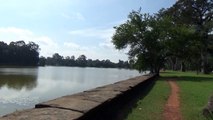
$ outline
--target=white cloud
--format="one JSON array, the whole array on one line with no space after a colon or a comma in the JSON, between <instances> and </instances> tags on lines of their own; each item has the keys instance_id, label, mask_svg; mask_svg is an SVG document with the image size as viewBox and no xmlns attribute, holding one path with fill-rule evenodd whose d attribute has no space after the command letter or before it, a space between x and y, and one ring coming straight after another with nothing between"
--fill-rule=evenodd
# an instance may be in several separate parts
<instances>
[{"instance_id":1,"label":"white cloud","mask_svg":"<svg viewBox=\"0 0 213 120\"><path fill-rule=\"evenodd\" d=\"M51 56L55 53L59 53L61 55L66 56L70 56L75 55L73 56L77 57L83 54L92 59L101 59L99 60L105 59L109 59L117 63L118 59L122 59L126 60L127 56L121 51L120 52L114 49L113 44L109 41L111 41L111 36L113 33L112 29L86 29L82 31L72 31L71 35L83 35L87 33L89 33L84 37L89 37L89 36L95 39L96 40L100 40L99 44L94 45L89 47L86 43L85 45L79 44L82 42L76 42L72 41L62 42L62 44L60 44L55 41L49 37L44 35L38 35L32 31L31 30L13 27L8 27L4 28L0 28L0 41L5 41L3 42L9 43L12 41L24 40L26 43L30 41L32 41L38 44L39 44L40 48L41 48L40 55L47 57L47 56ZM92 43L94 42L93 40Z\"/></svg>"},{"instance_id":2,"label":"white cloud","mask_svg":"<svg viewBox=\"0 0 213 120\"><path fill-rule=\"evenodd\" d=\"M73 42L65 42L64 45L66 47L70 49L68 50L81 51L86 51L90 48L83 46L81 46Z\"/></svg>"},{"instance_id":3,"label":"white cloud","mask_svg":"<svg viewBox=\"0 0 213 120\"><path fill-rule=\"evenodd\" d=\"M84 21L85 19L85 18L81 13L77 12L75 13L68 14L66 13L62 13L61 16L67 19L76 20Z\"/></svg>"},{"instance_id":4,"label":"white cloud","mask_svg":"<svg viewBox=\"0 0 213 120\"><path fill-rule=\"evenodd\" d=\"M110 48L111 46L111 44L107 43L100 43L99 46L102 47Z\"/></svg>"},{"instance_id":5,"label":"white cloud","mask_svg":"<svg viewBox=\"0 0 213 120\"><path fill-rule=\"evenodd\" d=\"M108 50L108 48L112 49L114 48L112 43L111 42L111 37L114 35L112 34L116 31L112 28L101 29L99 28L100 29L96 28L91 28L87 29L75 30L69 32L69 34L73 36L77 36L92 37L96 39L99 39L99 47L107 48Z\"/></svg>"},{"instance_id":6,"label":"white cloud","mask_svg":"<svg viewBox=\"0 0 213 120\"><path fill-rule=\"evenodd\" d=\"M9 27L5 28L0 28L0 41L5 41L3 42L10 43L12 41L24 40L26 42L32 41L39 45L41 49L40 53L44 56L50 56L54 53L55 53L58 48L59 47L57 43L49 37L47 36L41 36L37 35L31 31L27 29L18 28L14 27Z\"/></svg>"},{"instance_id":7,"label":"white cloud","mask_svg":"<svg viewBox=\"0 0 213 120\"><path fill-rule=\"evenodd\" d=\"M66 42L65 41L64 46L72 48L79 48L80 46L78 44L70 42Z\"/></svg>"},{"instance_id":8,"label":"white cloud","mask_svg":"<svg viewBox=\"0 0 213 120\"><path fill-rule=\"evenodd\" d=\"M108 39L111 38L112 34L113 36L114 30L113 28L102 29L100 28L90 28L88 29L83 29L70 31L69 34L74 35L80 36L93 37L104 39Z\"/></svg>"},{"instance_id":9,"label":"white cloud","mask_svg":"<svg viewBox=\"0 0 213 120\"><path fill-rule=\"evenodd\" d=\"M0 33L12 33L18 35L22 35L20 36L25 35L30 35L34 34L30 31L25 29L21 29L13 27L10 27L6 28L0 28Z\"/></svg>"},{"instance_id":10,"label":"white cloud","mask_svg":"<svg viewBox=\"0 0 213 120\"><path fill-rule=\"evenodd\" d=\"M110 41L112 41L112 37L115 32L115 29L111 27L112 26L119 25L123 23L125 23L126 20L122 20L114 22L108 24L107 26L110 26L109 28L92 28L82 29L70 31L69 34L73 36L78 36L91 37L97 40L99 40L99 42L98 46L105 49L116 51L114 46L112 42Z\"/></svg>"},{"instance_id":11,"label":"white cloud","mask_svg":"<svg viewBox=\"0 0 213 120\"><path fill-rule=\"evenodd\" d=\"M60 15L65 18L70 19L72 18L70 15L63 13Z\"/></svg>"},{"instance_id":12,"label":"white cloud","mask_svg":"<svg viewBox=\"0 0 213 120\"><path fill-rule=\"evenodd\" d=\"M85 19L85 17L80 13L75 13L74 16L79 20L80 20L84 21Z\"/></svg>"},{"instance_id":13,"label":"white cloud","mask_svg":"<svg viewBox=\"0 0 213 120\"><path fill-rule=\"evenodd\" d=\"M94 40L99 44L94 44L94 45L96 48L91 49L90 47L87 51L83 51L86 53L85 55L93 59L109 59L113 61L113 62L117 62L119 58L120 59L127 60L128 58L128 56L124 53L127 53L127 51L123 50L122 51L116 50L112 42L111 41L112 39L110 38L114 35L112 34L116 31L112 28L89 28L87 29L82 29L70 31L69 34L74 38L79 36L87 38L93 42L94 42ZM74 47L77 45L72 43L70 46Z\"/></svg>"},{"instance_id":14,"label":"white cloud","mask_svg":"<svg viewBox=\"0 0 213 120\"><path fill-rule=\"evenodd\" d=\"M113 49L114 48L113 44L107 41L100 43L99 46L107 49Z\"/></svg>"}]
</instances>

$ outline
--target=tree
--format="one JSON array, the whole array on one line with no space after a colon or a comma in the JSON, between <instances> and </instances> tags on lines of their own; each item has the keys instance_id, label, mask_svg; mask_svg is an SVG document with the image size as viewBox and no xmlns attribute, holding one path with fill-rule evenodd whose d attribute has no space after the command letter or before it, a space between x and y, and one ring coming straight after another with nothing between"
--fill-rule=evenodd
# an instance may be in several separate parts
<instances>
[{"instance_id":1,"label":"tree","mask_svg":"<svg viewBox=\"0 0 213 120\"><path fill-rule=\"evenodd\" d=\"M213 0L178 0L172 7L166 10L165 10L164 14L171 16L173 20L176 24L181 25L183 24L190 27L194 27L195 30L194 35L195 36L193 40L194 45L193 46L198 49L194 51L199 52L200 56L199 59L200 57L201 63L200 61L201 71L204 73L208 73L208 66L209 64L208 59L209 55L208 50L212 44L213 44L209 38L210 34L213 30Z\"/></svg>"},{"instance_id":2,"label":"tree","mask_svg":"<svg viewBox=\"0 0 213 120\"><path fill-rule=\"evenodd\" d=\"M85 55L81 55L76 59L78 60L76 60L78 65L81 67L86 67L87 63L86 56Z\"/></svg>"},{"instance_id":3,"label":"tree","mask_svg":"<svg viewBox=\"0 0 213 120\"><path fill-rule=\"evenodd\" d=\"M63 56L62 56L57 53L53 54L52 58L54 63L56 66L60 66L63 62L62 59L63 61Z\"/></svg>"},{"instance_id":4,"label":"tree","mask_svg":"<svg viewBox=\"0 0 213 120\"><path fill-rule=\"evenodd\" d=\"M166 45L165 45L168 52L167 60L172 62L172 69L175 70L180 69L184 72L186 69L185 63L191 59L196 57L198 56L193 55L194 50L192 47L193 44L192 39L194 39L193 34L194 34L194 30L191 28L187 26L183 25L178 25L174 23L172 25L171 23L169 27L168 25L166 29L165 27L165 31L167 31L168 37L169 38L166 42ZM179 62L180 66L178 68L178 64Z\"/></svg>"},{"instance_id":5,"label":"tree","mask_svg":"<svg viewBox=\"0 0 213 120\"><path fill-rule=\"evenodd\" d=\"M46 58L42 56L39 58L39 62L38 65L41 66L45 66L46 64Z\"/></svg>"},{"instance_id":6,"label":"tree","mask_svg":"<svg viewBox=\"0 0 213 120\"><path fill-rule=\"evenodd\" d=\"M25 50L26 48L28 51L26 55L24 56L27 56L27 60L29 61L28 64L31 65L29 64L36 66L38 65L39 59L39 52L40 48L39 50L39 45L33 42L29 42L26 46Z\"/></svg>"},{"instance_id":7,"label":"tree","mask_svg":"<svg viewBox=\"0 0 213 120\"><path fill-rule=\"evenodd\" d=\"M8 49L8 45L6 43L2 42L0 42L0 64L6 64L7 62L9 50Z\"/></svg>"},{"instance_id":8,"label":"tree","mask_svg":"<svg viewBox=\"0 0 213 120\"><path fill-rule=\"evenodd\" d=\"M3 65L7 65L30 66L36 66L38 65L39 57L39 45L38 45L33 42L29 42L27 45L24 41L20 40L22 41L11 42L8 46L6 43L2 42L0 42L0 64Z\"/></svg>"},{"instance_id":9,"label":"tree","mask_svg":"<svg viewBox=\"0 0 213 120\"><path fill-rule=\"evenodd\" d=\"M42 66L46 65L55 66L70 66L85 67L89 67L106 68L132 68L129 63L128 61L121 61L121 60L117 63L112 62L108 59L104 60L95 59L97 60L87 59L88 58L84 55L80 55L76 60L75 57L76 56L70 56L72 57L66 56L65 58L57 53L54 53L52 57L48 57L46 58L41 56L39 60L39 65Z\"/></svg>"},{"instance_id":10,"label":"tree","mask_svg":"<svg viewBox=\"0 0 213 120\"><path fill-rule=\"evenodd\" d=\"M141 14L140 11L134 11L129 14L127 22L115 28L116 31L112 38L113 43L117 49L123 49L129 47L130 49L128 53L129 57L132 61L136 61L134 67L140 71L149 69L151 73L155 73L159 74L160 69L163 67L166 56L165 44L165 37L163 33L161 32L163 27L162 26L167 24L164 21L155 16L151 16L147 14Z\"/></svg>"}]
</instances>

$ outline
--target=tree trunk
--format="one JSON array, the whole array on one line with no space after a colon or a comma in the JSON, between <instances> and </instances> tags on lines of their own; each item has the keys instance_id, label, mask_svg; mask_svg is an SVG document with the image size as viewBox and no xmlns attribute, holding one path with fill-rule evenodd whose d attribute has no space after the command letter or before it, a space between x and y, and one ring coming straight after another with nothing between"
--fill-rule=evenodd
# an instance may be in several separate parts
<instances>
[{"instance_id":1,"label":"tree trunk","mask_svg":"<svg viewBox=\"0 0 213 120\"><path fill-rule=\"evenodd\" d=\"M201 72L205 74L208 74L209 73L208 68L208 49L207 51L208 43L208 32L204 32L202 36L203 40L202 38L203 42L202 40L203 44L203 46L201 50Z\"/></svg>"},{"instance_id":2,"label":"tree trunk","mask_svg":"<svg viewBox=\"0 0 213 120\"><path fill-rule=\"evenodd\" d=\"M183 72L187 71L185 69L185 64L183 60L181 63L181 71Z\"/></svg>"},{"instance_id":3,"label":"tree trunk","mask_svg":"<svg viewBox=\"0 0 213 120\"><path fill-rule=\"evenodd\" d=\"M174 70L177 71L178 69L178 59L179 58L175 57L175 66Z\"/></svg>"},{"instance_id":4,"label":"tree trunk","mask_svg":"<svg viewBox=\"0 0 213 120\"><path fill-rule=\"evenodd\" d=\"M177 58L175 57L173 58L171 58L172 70L175 71L177 70Z\"/></svg>"},{"instance_id":5,"label":"tree trunk","mask_svg":"<svg viewBox=\"0 0 213 120\"><path fill-rule=\"evenodd\" d=\"M159 76L160 71L160 67L155 67L154 71L157 76Z\"/></svg>"},{"instance_id":6,"label":"tree trunk","mask_svg":"<svg viewBox=\"0 0 213 120\"><path fill-rule=\"evenodd\" d=\"M201 55L201 72L205 74L208 74L207 65L207 53L204 53L202 50Z\"/></svg>"}]
</instances>

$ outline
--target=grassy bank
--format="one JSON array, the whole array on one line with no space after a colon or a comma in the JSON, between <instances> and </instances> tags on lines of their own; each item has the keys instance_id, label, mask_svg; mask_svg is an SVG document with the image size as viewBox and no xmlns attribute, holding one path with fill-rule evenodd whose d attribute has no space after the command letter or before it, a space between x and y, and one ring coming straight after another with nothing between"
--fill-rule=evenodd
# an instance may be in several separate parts
<instances>
[{"instance_id":1,"label":"grassy bank","mask_svg":"<svg viewBox=\"0 0 213 120\"><path fill-rule=\"evenodd\" d=\"M166 81L162 80L163 81L156 81L156 83L152 89L147 96L145 96L141 101L140 99L137 103L137 105L128 116L126 120L162 120L161 113L162 115L164 104L166 103L169 93L169 87Z\"/></svg>"},{"instance_id":2,"label":"grassy bank","mask_svg":"<svg viewBox=\"0 0 213 120\"><path fill-rule=\"evenodd\" d=\"M152 89L147 96L137 102L137 107L133 108L132 112L129 114L126 120L163 120L162 115L164 106L166 102L170 92L169 84L165 81L170 78L173 77L177 79L177 84L179 85L180 89L180 93L181 113L183 117L184 120L205 120L205 119L202 115L202 110L206 105L210 96L213 95L213 74L209 75L200 74L198 75L194 72L187 72L168 71L161 73L161 77L156 83Z\"/></svg>"}]
</instances>

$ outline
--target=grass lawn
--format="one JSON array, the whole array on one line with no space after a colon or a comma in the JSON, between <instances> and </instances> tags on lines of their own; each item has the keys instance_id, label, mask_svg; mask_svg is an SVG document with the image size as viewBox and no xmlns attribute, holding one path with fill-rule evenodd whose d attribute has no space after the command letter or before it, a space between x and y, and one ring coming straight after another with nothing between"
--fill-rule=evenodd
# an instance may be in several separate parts
<instances>
[{"instance_id":1,"label":"grass lawn","mask_svg":"<svg viewBox=\"0 0 213 120\"><path fill-rule=\"evenodd\" d=\"M162 114L163 112L164 106L166 103L170 92L170 88L166 80L172 77L175 77L180 88L180 93L181 113L183 117L184 120L205 120L205 119L202 115L202 110L205 106L207 103L210 96L213 95L213 74L209 75L197 74L193 72L181 72L168 71L161 73L162 77L157 80L156 83L152 89L148 94L147 96L137 102L137 105L128 116L126 120L163 120Z\"/></svg>"},{"instance_id":2,"label":"grass lawn","mask_svg":"<svg viewBox=\"0 0 213 120\"><path fill-rule=\"evenodd\" d=\"M205 75L201 74L197 75L196 73L190 72L175 72L169 71L171 72L166 72L162 74L161 75L165 77L169 77L169 76L173 77L177 77L178 81L177 82L180 88L180 93L181 111L182 115L184 120L205 120L205 119L202 115L202 110L206 105L210 96L213 95L213 74L209 75Z\"/></svg>"},{"instance_id":3,"label":"grass lawn","mask_svg":"<svg viewBox=\"0 0 213 120\"><path fill-rule=\"evenodd\" d=\"M163 120L162 117L163 108L166 103L167 99L169 95L170 89L167 82L162 80L163 81L157 81L152 89L148 94L148 95L143 98L143 99L138 101L137 104L137 105L128 116L126 120Z\"/></svg>"}]
</instances>

